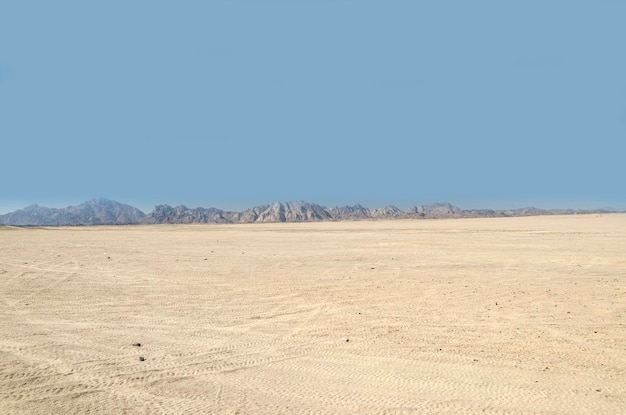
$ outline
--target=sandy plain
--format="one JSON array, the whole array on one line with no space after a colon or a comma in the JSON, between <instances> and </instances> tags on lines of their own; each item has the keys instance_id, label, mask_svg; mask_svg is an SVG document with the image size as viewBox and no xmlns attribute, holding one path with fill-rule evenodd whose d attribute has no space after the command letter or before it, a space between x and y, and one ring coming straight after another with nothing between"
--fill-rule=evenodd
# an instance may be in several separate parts
<instances>
[{"instance_id":1,"label":"sandy plain","mask_svg":"<svg viewBox=\"0 0 626 415\"><path fill-rule=\"evenodd\" d=\"M287 224L34 228L0 228L0 414L339 414L609 414L626 413L626 214L512 218Z\"/></svg>"}]
</instances>

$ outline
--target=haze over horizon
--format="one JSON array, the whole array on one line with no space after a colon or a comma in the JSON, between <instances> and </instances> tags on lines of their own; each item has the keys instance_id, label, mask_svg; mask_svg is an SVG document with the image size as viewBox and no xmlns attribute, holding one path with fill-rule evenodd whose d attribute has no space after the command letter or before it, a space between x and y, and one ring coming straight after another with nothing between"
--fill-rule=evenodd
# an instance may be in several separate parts
<instances>
[{"instance_id":1,"label":"haze over horizon","mask_svg":"<svg viewBox=\"0 0 626 415\"><path fill-rule=\"evenodd\" d=\"M431 3L410 1L192 1L182 5L146 1L93 4L64 1L3 4L0 10L0 134L2 147L0 215L34 204L61 208L101 196L150 211L158 204L237 210L274 202L302 200L324 205L407 206L445 202L463 208L626 208L623 180L626 174L626 56L621 52L626 34L626 3L605 0L595 2L563 1L504 4L493 1Z\"/></svg>"}]
</instances>

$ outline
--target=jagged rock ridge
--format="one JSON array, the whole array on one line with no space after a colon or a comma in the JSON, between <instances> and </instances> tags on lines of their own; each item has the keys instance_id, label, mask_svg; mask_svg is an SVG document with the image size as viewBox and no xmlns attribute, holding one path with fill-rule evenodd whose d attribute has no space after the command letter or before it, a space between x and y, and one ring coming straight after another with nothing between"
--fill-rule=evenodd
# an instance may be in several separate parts
<instances>
[{"instance_id":1,"label":"jagged rock ridge","mask_svg":"<svg viewBox=\"0 0 626 415\"><path fill-rule=\"evenodd\" d=\"M146 216L142 223L257 223L302 222L356 220L413 219L492 217L526 216L556 214L605 213L611 212L606 210L544 210L531 207L511 210L491 210L487 209L471 210L464 210L447 203L414 206L406 210L402 210L392 205L381 208L372 209L359 205L327 208L318 204L300 201L258 206L238 212L226 211L214 208L198 208L190 209L184 206L171 207L166 205L158 205L154 211Z\"/></svg>"},{"instance_id":2,"label":"jagged rock ridge","mask_svg":"<svg viewBox=\"0 0 626 415\"><path fill-rule=\"evenodd\" d=\"M554 214L610 213L610 210L544 210L531 207L511 210L492 210L488 209L464 210L447 203L414 206L408 209L402 210L393 205L372 209L358 205L328 208L321 205L302 201L296 202L282 202L250 208L239 212L227 211L212 207L208 208L189 208L183 205L172 207L168 205L157 205L152 212L147 215L132 206L105 199L99 197L79 205L60 209L48 208L36 205L32 205L5 215L0 215L0 225L27 226L105 225L136 224L181 224L204 223L255 223L302 222L358 220L410 219L528 216Z\"/></svg>"}]
</instances>

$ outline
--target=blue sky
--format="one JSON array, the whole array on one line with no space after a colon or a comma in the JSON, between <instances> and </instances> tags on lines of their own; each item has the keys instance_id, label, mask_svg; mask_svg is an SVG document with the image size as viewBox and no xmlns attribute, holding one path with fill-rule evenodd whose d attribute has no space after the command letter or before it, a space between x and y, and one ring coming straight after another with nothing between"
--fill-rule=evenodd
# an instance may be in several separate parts
<instances>
[{"instance_id":1,"label":"blue sky","mask_svg":"<svg viewBox=\"0 0 626 415\"><path fill-rule=\"evenodd\" d=\"M305 200L332 206L359 203L375 208L392 203L400 207L442 201L465 207L626 207L626 52L626 1L370 1L366 0L182 1L96 1L3 1L0 5L0 214L34 203L58 208L100 196L128 203L148 212L159 203L238 209L276 201Z\"/></svg>"}]
</instances>

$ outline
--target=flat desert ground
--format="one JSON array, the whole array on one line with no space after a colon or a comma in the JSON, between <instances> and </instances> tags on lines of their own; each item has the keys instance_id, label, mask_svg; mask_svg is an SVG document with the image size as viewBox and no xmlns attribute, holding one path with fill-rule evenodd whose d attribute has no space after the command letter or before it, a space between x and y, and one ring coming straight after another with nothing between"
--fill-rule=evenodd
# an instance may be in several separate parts
<instances>
[{"instance_id":1,"label":"flat desert ground","mask_svg":"<svg viewBox=\"0 0 626 415\"><path fill-rule=\"evenodd\" d=\"M626 214L510 218L239 225L182 225L0 229L0 413L5 414L503 414L626 414Z\"/></svg>"}]
</instances>

